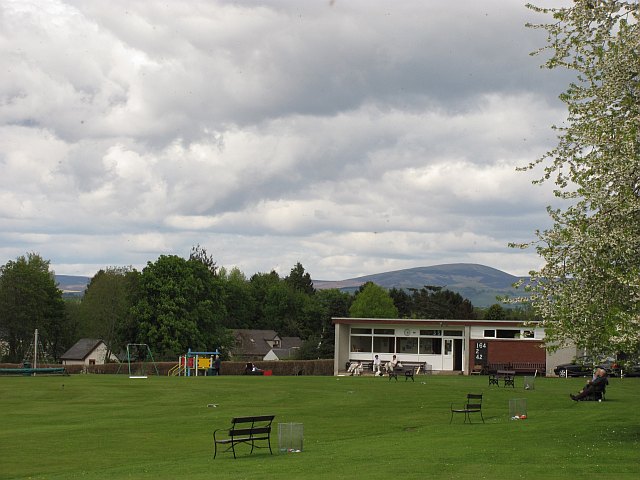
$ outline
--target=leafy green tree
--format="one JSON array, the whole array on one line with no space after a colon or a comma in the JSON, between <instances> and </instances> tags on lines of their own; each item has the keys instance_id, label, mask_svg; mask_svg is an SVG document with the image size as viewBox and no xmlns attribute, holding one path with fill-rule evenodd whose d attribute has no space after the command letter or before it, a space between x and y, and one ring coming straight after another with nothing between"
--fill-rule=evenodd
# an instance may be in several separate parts
<instances>
[{"instance_id":1,"label":"leafy green tree","mask_svg":"<svg viewBox=\"0 0 640 480\"><path fill-rule=\"evenodd\" d=\"M305 270L301 263L298 262L291 270L289 276L285 277L285 282L289 285L295 290L309 295L313 295L315 293L315 289L309 273L305 272Z\"/></svg>"},{"instance_id":2,"label":"leafy green tree","mask_svg":"<svg viewBox=\"0 0 640 480\"><path fill-rule=\"evenodd\" d=\"M441 287L433 286L425 286L420 289L411 289L412 293L413 316L418 318L437 319L476 319L476 314L472 304L468 299L464 299L460 294Z\"/></svg>"},{"instance_id":3,"label":"leafy green tree","mask_svg":"<svg viewBox=\"0 0 640 480\"><path fill-rule=\"evenodd\" d=\"M218 267L212 256L207 253L206 249L198 244L191 249L189 260L195 260L201 262L214 276L218 273L217 271Z\"/></svg>"},{"instance_id":4,"label":"leafy green tree","mask_svg":"<svg viewBox=\"0 0 640 480\"><path fill-rule=\"evenodd\" d=\"M513 245L524 248L533 245L546 264L539 270L530 272L531 280L525 288L532 294L516 300L530 303L541 317L548 342L560 345L570 342L595 354L637 350L640 337L640 133L640 9L635 1L612 0L608 1L576 0L565 8L546 9L530 6L535 11L552 15L551 23L532 26L548 31L548 45L539 51L551 53L545 64L547 68L566 68L576 73L576 79L560 97L568 108L568 117L563 126L555 128L558 133L558 145L525 168L530 170L542 165L544 172L538 183L554 180L556 196L566 201L563 208L547 208L554 223L550 229L536 232L537 239L529 244Z\"/></svg>"},{"instance_id":5,"label":"leafy green tree","mask_svg":"<svg viewBox=\"0 0 640 480\"><path fill-rule=\"evenodd\" d=\"M103 270L98 271L90 281L80 304L80 319L79 332L82 337L103 339L108 347L106 358L109 358L111 352L120 353L132 340L124 334L128 331L128 327L133 321L131 317L131 310L134 304L138 273L130 267L110 267Z\"/></svg>"},{"instance_id":6,"label":"leafy green tree","mask_svg":"<svg viewBox=\"0 0 640 480\"><path fill-rule=\"evenodd\" d=\"M228 272L223 266L219 270L219 274L224 290L224 301L227 313L224 322L224 326L231 329L238 328L245 329L252 328L252 322L256 315L256 303L252 293L251 285L245 276L237 267Z\"/></svg>"},{"instance_id":7,"label":"leafy green tree","mask_svg":"<svg viewBox=\"0 0 640 480\"><path fill-rule=\"evenodd\" d=\"M385 289L372 282L366 282L359 290L354 299L349 311L350 316L354 318L398 318L398 311L394 304L393 300Z\"/></svg>"},{"instance_id":8,"label":"leafy green tree","mask_svg":"<svg viewBox=\"0 0 640 480\"><path fill-rule=\"evenodd\" d=\"M301 297L290 285L283 281L276 272L258 273L253 275L250 280L253 296L256 306L256 311L251 328L264 329L272 329L282 335L291 336L298 336L300 331L298 319L303 303Z\"/></svg>"},{"instance_id":9,"label":"leafy green tree","mask_svg":"<svg viewBox=\"0 0 640 480\"><path fill-rule=\"evenodd\" d=\"M143 270L139 280L139 298L133 310L138 322L138 342L149 344L157 357L167 359L174 358L188 349L203 350L229 346L230 337L222 325L226 314L223 299L223 289L222 284L211 271L207 263L193 258L186 260L177 256L163 256L154 263L149 262Z\"/></svg>"},{"instance_id":10,"label":"leafy green tree","mask_svg":"<svg viewBox=\"0 0 640 480\"><path fill-rule=\"evenodd\" d=\"M389 294L393 300L395 305L398 310L399 317L404 318L410 318L412 314L412 299L410 295L403 289L399 289L394 287L389 290Z\"/></svg>"},{"instance_id":11,"label":"leafy green tree","mask_svg":"<svg viewBox=\"0 0 640 480\"><path fill-rule=\"evenodd\" d=\"M507 313L503 307L499 304L494 304L488 307L484 313L484 320L503 320L507 318Z\"/></svg>"},{"instance_id":12,"label":"leafy green tree","mask_svg":"<svg viewBox=\"0 0 640 480\"><path fill-rule=\"evenodd\" d=\"M9 362L19 362L23 360L32 343L35 329L39 329L40 337L47 354L57 360L68 347L68 340L64 301L61 292L56 285L54 275L49 269L49 262L36 253L29 253L0 267L0 317L2 321L0 328L0 338L7 344L7 356L5 360Z\"/></svg>"},{"instance_id":13,"label":"leafy green tree","mask_svg":"<svg viewBox=\"0 0 640 480\"><path fill-rule=\"evenodd\" d=\"M353 300L353 296L346 292L342 292L338 289L327 289L316 292L315 298L322 308L322 313L320 329L317 333L318 342L317 347L317 358L333 358L334 353L335 335L335 328L331 319L334 317L349 317L349 310Z\"/></svg>"}]
</instances>

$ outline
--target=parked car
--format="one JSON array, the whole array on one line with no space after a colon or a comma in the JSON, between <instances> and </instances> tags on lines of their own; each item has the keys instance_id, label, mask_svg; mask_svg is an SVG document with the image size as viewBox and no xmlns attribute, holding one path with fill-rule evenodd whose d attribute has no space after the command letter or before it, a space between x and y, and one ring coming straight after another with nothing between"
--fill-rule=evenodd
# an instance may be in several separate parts
<instances>
[{"instance_id":1,"label":"parked car","mask_svg":"<svg viewBox=\"0 0 640 480\"><path fill-rule=\"evenodd\" d=\"M593 357L583 356L575 359L573 362L559 365L554 368L554 372L557 376L564 377L582 377L591 376L595 368L604 368L609 376L620 376L620 370L614 358L612 357L608 357L600 361L595 361Z\"/></svg>"},{"instance_id":2,"label":"parked car","mask_svg":"<svg viewBox=\"0 0 640 480\"><path fill-rule=\"evenodd\" d=\"M640 364L632 364L630 365L622 366L621 369L621 376L626 377L640 377Z\"/></svg>"}]
</instances>

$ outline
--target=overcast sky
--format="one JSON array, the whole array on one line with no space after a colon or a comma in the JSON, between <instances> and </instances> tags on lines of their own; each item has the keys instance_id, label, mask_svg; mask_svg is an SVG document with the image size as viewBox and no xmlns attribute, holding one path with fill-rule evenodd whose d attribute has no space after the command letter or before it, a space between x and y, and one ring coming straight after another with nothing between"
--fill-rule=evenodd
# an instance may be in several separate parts
<instances>
[{"instance_id":1,"label":"overcast sky","mask_svg":"<svg viewBox=\"0 0 640 480\"><path fill-rule=\"evenodd\" d=\"M542 264L535 252L509 249L507 242L533 240L535 230L550 226L545 206L553 202L552 187L531 185L541 172L515 172L556 144L551 125L561 123L567 114L557 96L567 87L568 75L538 68L544 59L528 55L546 42L546 33L525 28L526 21L545 21L516 0L404 1L345 0L265 1L0 0L0 264L32 251L41 254L58 274L91 276L100 268L131 265L139 269L163 254L189 255L192 245L200 244L225 268L239 267L246 275L274 270L285 276L298 261L315 280L338 280L399 269L460 262L484 264L520 276Z\"/></svg>"}]
</instances>

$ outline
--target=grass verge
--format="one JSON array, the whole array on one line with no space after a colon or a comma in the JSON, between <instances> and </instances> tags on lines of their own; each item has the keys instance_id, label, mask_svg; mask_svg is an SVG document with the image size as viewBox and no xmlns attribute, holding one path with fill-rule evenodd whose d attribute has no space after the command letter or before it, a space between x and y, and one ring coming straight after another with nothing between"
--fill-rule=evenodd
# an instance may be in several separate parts
<instances>
[{"instance_id":1,"label":"grass verge","mask_svg":"<svg viewBox=\"0 0 640 480\"><path fill-rule=\"evenodd\" d=\"M535 390L523 390L521 377L516 378L516 388L488 387L487 377L417 376L415 382L368 377L153 377L138 379L108 375L76 375L69 377L0 377L0 479L201 479L222 478L226 479L445 478L537 479L542 478L637 478L640 473L639 379L611 379L606 402L572 402L567 395L580 389L585 379L536 378ZM272 437L273 456L263 449L249 455L245 447L236 461L229 452L213 460L212 431L227 426L233 416L275 413L275 430ZM277 455L277 424L282 421L304 423L304 452L296 454ZM463 424L463 417L458 414L450 425L450 403L462 404L467 393L483 393L485 423ZM527 400L528 419L515 422L509 418L509 399L522 398Z\"/></svg>"}]
</instances>

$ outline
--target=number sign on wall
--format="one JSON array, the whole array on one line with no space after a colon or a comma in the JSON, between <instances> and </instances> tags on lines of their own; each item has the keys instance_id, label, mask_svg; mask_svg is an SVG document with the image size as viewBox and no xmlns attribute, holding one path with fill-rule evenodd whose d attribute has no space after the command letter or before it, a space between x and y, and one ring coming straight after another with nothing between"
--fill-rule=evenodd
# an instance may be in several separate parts
<instances>
[{"instance_id":1,"label":"number sign on wall","mask_svg":"<svg viewBox=\"0 0 640 480\"><path fill-rule=\"evenodd\" d=\"M488 361L487 348L487 343L482 341L477 341L475 349L475 364L487 365Z\"/></svg>"}]
</instances>

